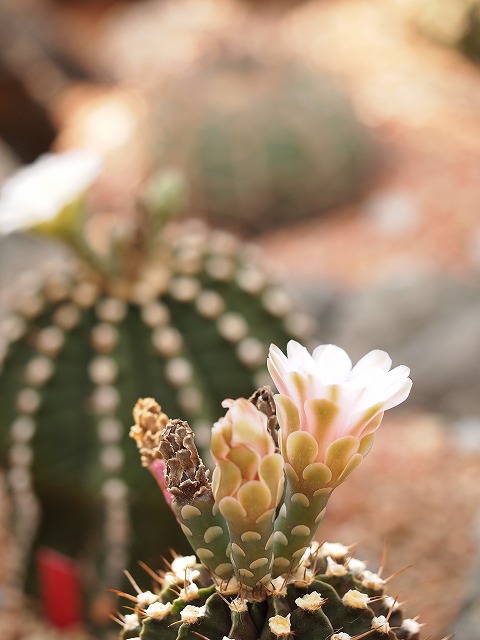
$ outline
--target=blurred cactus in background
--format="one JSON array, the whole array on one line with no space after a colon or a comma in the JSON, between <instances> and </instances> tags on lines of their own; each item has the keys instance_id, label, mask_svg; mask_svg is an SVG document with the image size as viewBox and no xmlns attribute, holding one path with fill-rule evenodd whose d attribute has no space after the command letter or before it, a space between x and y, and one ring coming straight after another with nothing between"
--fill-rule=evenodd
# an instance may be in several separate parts
<instances>
[{"instance_id":1,"label":"blurred cactus in background","mask_svg":"<svg viewBox=\"0 0 480 640\"><path fill-rule=\"evenodd\" d=\"M145 189L138 215L128 233L116 232L106 253L95 252L85 238L85 217L88 210L88 188L101 168L96 158L80 151L45 157L12 178L3 189L0 207L0 229L5 232L24 227L59 238L75 249L78 259L71 268L39 270L23 276L13 290L12 310L0 320L0 439L1 463L9 468L8 477L13 497L13 522L16 551L12 569L19 581L28 563L32 547L48 546L79 560L82 586L92 599L90 614L97 622L106 616L97 595L120 584L130 553L149 562L179 540L174 517L153 500L152 479L137 467L135 447L128 437L131 406L140 394L162 394L169 414L182 414L191 420L201 446L207 442L217 404L240 389L246 394L265 374L264 360L270 336L284 344L289 335L304 334L312 328L309 319L297 311L288 295L255 264L251 247L243 246L232 236L193 221L163 224L182 205L184 185L178 174L157 175Z\"/></svg>"},{"instance_id":2,"label":"blurred cactus in background","mask_svg":"<svg viewBox=\"0 0 480 640\"><path fill-rule=\"evenodd\" d=\"M443 44L456 48L468 57L475 61L480 61L480 2L476 0L421 0L414 9L416 22L420 29L433 39Z\"/></svg>"},{"instance_id":3,"label":"blurred cactus in background","mask_svg":"<svg viewBox=\"0 0 480 640\"><path fill-rule=\"evenodd\" d=\"M276 225L324 211L357 195L372 166L372 145L366 130L357 120L349 102L329 77L294 62L261 61L252 56L230 54L215 62L204 63L195 73L176 81L173 88L164 90L158 101L157 118L160 129L156 159L159 167L172 167L185 173L191 186L191 208L212 221L256 233Z\"/></svg>"},{"instance_id":4,"label":"blurred cactus in background","mask_svg":"<svg viewBox=\"0 0 480 640\"><path fill-rule=\"evenodd\" d=\"M261 388L249 399L225 400L226 413L212 428L211 450L216 464L211 483L196 449L188 423L177 419L169 420L152 398L140 400L134 409L135 423L132 434L140 445L143 462L156 476L159 462L164 468L163 490L201 564L193 556L175 557L165 573L146 568L154 583L153 590L142 591L135 582L136 594L127 598L135 613L120 614L121 639L177 640L198 637L213 640L311 640L348 640L361 637L419 640L421 625L416 619L405 619L396 598L385 595L387 580L367 569L365 563L351 556L351 548L337 543L318 544L313 540L333 489L343 483L368 453L385 411L407 399L411 386L408 367L390 369L391 361L386 353L372 350L353 367L347 353L332 345L320 346L310 355L299 343L289 342L287 356L272 345L268 366L280 394L274 396L269 388Z\"/></svg>"}]
</instances>

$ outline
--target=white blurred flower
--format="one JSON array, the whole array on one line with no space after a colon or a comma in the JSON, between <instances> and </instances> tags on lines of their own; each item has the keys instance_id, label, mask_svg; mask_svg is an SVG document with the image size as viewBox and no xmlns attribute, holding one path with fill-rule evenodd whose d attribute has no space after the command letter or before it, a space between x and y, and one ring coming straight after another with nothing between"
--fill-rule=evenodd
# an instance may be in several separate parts
<instances>
[{"instance_id":1,"label":"white blurred flower","mask_svg":"<svg viewBox=\"0 0 480 640\"><path fill-rule=\"evenodd\" d=\"M49 221L57 215L68 205L74 202L92 183L100 173L103 165L102 156L85 149L76 149L60 153L49 153L41 156L32 164L22 168L5 182L0 191L0 233L7 234L18 230L31 228L42 223Z\"/></svg>"}]
</instances>

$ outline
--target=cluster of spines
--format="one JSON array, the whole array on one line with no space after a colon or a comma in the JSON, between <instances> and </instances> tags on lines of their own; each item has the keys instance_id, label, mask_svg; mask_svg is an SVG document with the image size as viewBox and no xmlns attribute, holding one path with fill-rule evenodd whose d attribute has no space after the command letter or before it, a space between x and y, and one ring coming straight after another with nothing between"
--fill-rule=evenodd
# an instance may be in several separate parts
<instances>
[{"instance_id":1,"label":"cluster of spines","mask_svg":"<svg viewBox=\"0 0 480 640\"><path fill-rule=\"evenodd\" d=\"M212 577L202 565L196 565L195 557L175 558L166 572L157 572L147 569L155 584L152 591L142 591L134 581L136 596L127 596L134 612L118 616L117 620L122 626L121 639L138 638L153 640L172 640L205 638L209 640L305 640L314 638L324 640L348 640L367 636L375 640L419 640L421 625L416 619L404 618L398 599L385 595L384 591L387 581L366 569L365 563L350 556L349 547L335 543L313 543L294 574L281 576L264 585L255 598L246 597L247 590L234 578L223 581Z\"/></svg>"}]
</instances>

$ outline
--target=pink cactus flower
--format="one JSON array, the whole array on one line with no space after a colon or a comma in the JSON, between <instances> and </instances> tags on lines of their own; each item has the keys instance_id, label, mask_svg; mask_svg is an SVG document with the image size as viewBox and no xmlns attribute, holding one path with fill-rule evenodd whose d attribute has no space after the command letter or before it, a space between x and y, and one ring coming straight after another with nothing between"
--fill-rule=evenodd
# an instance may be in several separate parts
<instances>
[{"instance_id":1,"label":"pink cactus flower","mask_svg":"<svg viewBox=\"0 0 480 640\"><path fill-rule=\"evenodd\" d=\"M211 450L216 463L216 467L213 476L213 492L222 512L226 507L238 511L239 516L257 519L263 512L274 510L280 500L283 489L283 459L275 450L275 445L267 429L267 417L245 398L239 398L235 400L224 400L223 405L229 411L216 423L212 431ZM238 505L234 505L233 500L238 501Z\"/></svg>"},{"instance_id":2,"label":"pink cactus flower","mask_svg":"<svg viewBox=\"0 0 480 640\"><path fill-rule=\"evenodd\" d=\"M313 462L324 463L331 469L334 480L342 480L346 465L350 462L348 472L358 465L371 446L374 432L380 424L384 411L398 405L408 397L412 383L409 377L409 369L404 365L391 369L392 361L386 352L379 350L368 352L354 367L345 350L333 345L320 345L310 354L305 347L294 341L290 341L287 346L287 356L276 345L271 345L267 362L268 369L279 392L275 399L281 432L282 454L287 461L292 462L291 457L295 458L294 467L305 466ZM290 437L297 432L309 433L310 439L306 435ZM308 455L298 448L303 449L308 448Z\"/></svg>"}]
</instances>

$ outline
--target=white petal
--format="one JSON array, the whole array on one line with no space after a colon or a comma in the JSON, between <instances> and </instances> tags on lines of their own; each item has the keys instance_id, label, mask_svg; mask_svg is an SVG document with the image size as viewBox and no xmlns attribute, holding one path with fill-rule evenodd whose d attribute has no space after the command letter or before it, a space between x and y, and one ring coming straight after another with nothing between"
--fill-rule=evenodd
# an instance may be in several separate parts
<instances>
[{"instance_id":1,"label":"white petal","mask_svg":"<svg viewBox=\"0 0 480 640\"><path fill-rule=\"evenodd\" d=\"M363 381L364 390L357 404L356 410L363 411L374 405L381 403L384 411L404 401L408 396L412 384L411 380L407 377L409 372L408 368L402 366L385 373L384 371L380 373L378 369L372 369L367 372ZM397 401L397 397L403 398ZM358 383L358 378L354 383Z\"/></svg>"},{"instance_id":2,"label":"white petal","mask_svg":"<svg viewBox=\"0 0 480 640\"><path fill-rule=\"evenodd\" d=\"M286 379L287 375L287 370L284 362L285 356L275 345L271 345L269 355L267 359L267 368L272 379L279 392L285 395L288 395L288 388Z\"/></svg>"},{"instance_id":3,"label":"white petal","mask_svg":"<svg viewBox=\"0 0 480 640\"><path fill-rule=\"evenodd\" d=\"M412 381L409 377L407 380L403 381L387 400L386 400L384 405L383 410L387 410L394 407L399 405L407 399L410 393L412 386Z\"/></svg>"},{"instance_id":4,"label":"white petal","mask_svg":"<svg viewBox=\"0 0 480 640\"><path fill-rule=\"evenodd\" d=\"M5 233L29 227L49 219L57 214L68 204L72 202L86 190L101 171L103 162L99 155L86 149L74 149L61 153L50 153L42 155L32 164L22 168L4 183L0 195L0 232Z\"/></svg>"},{"instance_id":5,"label":"white petal","mask_svg":"<svg viewBox=\"0 0 480 640\"><path fill-rule=\"evenodd\" d=\"M315 369L314 360L306 348L294 340L290 340L287 345L287 354L290 370L291 371L297 371L303 373L314 373Z\"/></svg>"},{"instance_id":6,"label":"white petal","mask_svg":"<svg viewBox=\"0 0 480 640\"><path fill-rule=\"evenodd\" d=\"M371 351L361 358L353 368L351 372L351 378L354 378L358 372L363 371L371 367L377 367L385 371L389 370L392 364L392 360L386 351L378 350Z\"/></svg>"},{"instance_id":7,"label":"white petal","mask_svg":"<svg viewBox=\"0 0 480 640\"><path fill-rule=\"evenodd\" d=\"M338 384L344 382L350 373L352 368L352 363L347 353L341 348L337 346L329 344L330 345L319 345L313 352L313 358L316 364L316 370L323 384Z\"/></svg>"}]
</instances>

